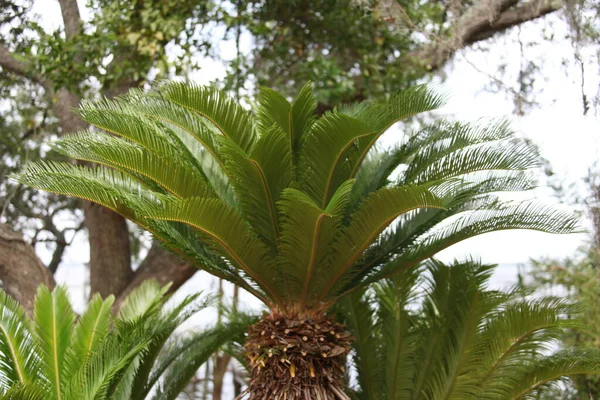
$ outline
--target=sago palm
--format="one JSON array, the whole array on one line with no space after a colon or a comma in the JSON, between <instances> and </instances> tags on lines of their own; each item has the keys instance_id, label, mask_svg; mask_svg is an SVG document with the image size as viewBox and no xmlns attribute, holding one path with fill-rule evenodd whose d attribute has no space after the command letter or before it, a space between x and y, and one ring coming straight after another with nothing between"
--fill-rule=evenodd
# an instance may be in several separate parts
<instances>
[{"instance_id":1,"label":"sago palm","mask_svg":"<svg viewBox=\"0 0 600 400\"><path fill-rule=\"evenodd\" d=\"M339 312L355 334L352 359L357 375L354 397L359 400L409 400L413 399L484 400L498 400L535 399L540 390L568 376L591 373L600 375L600 350L556 349L557 340L566 329L582 328L581 322L572 318L578 307L564 299L553 297L526 298L517 290L499 291L486 288L494 267L472 261L458 262L448 265L435 261L429 261L419 268L402 272L377 284L371 290L355 292L340 303Z\"/></svg>"},{"instance_id":2,"label":"sago palm","mask_svg":"<svg viewBox=\"0 0 600 400\"><path fill-rule=\"evenodd\" d=\"M344 398L342 365L349 348L350 336L326 314L343 295L417 264L456 242L482 233L501 229L522 228L558 233L572 232L576 222L572 217L530 202L518 204L501 202L490 193L530 189L535 184L528 171L539 163L535 148L514 136L505 123L482 125L435 123L413 132L398 132L398 145L385 151L374 148L377 141L394 123L441 106L444 100L423 85L385 98L315 116L316 101L308 83L292 104L272 90L262 88L253 114L216 89L172 82L146 94L137 90L114 101L84 104L78 113L85 121L100 129L72 134L53 144L55 149L73 158L97 164L96 168L49 162L32 163L15 179L40 189L87 199L108 207L150 231L168 247L210 273L234 283L260 298L272 311L252 329L246 345L248 360L253 369L249 390L252 399L323 399Z\"/></svg>"},{"instance_id":3,"label":"sago palm","mask_svg":"<svg viewBox=\"0 0 600 400\"><path fill-rule=\"evenodd\" d=\"M244 335L246 321L242 319L179 338L173 335L175 329L196 312L205 307L207 303L197 301L197 295L188 297L171 308L164 307L166 287L160 288L155 281L147 281L129 295L116 318L111 311L114 300L112 296L104 300L97 295L92 299L83 315L78 319L72 309L65 288L59 286L51 293L45 286L39 289L35 302L33 320L29 319L18 303L0 290L0 399L37 400L174 400L203 363L221 346L229 341L240 340Z\"/></svg>"}]
</instances>

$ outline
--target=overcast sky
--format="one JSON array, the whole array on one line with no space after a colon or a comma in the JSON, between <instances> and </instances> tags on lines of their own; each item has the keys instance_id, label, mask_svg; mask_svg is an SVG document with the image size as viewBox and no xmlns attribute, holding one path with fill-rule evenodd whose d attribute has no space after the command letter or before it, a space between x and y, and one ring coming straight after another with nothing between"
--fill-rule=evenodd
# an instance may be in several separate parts
<instances>
[{"instance_id":1,"label":"overcast sky","mask_svg":"<svg viewBox=\"0 0 600 400\"><path fill-rule=\"evenodd\" d=\"M550 161L555 172L568 182L580 181L598 157L598 120L593 116L583 117L579 91L580 77L573 69L568 70L561 66L563 59L573 53L567 41L556 45L545 44L526 50L536 55L543 64L545 79L541 94L537 99L541 104L524 117L513 116L513 104L504 93L490 93L484 89L496 72L499 63L506 62L508 71L514 77L520 67L521 59L517 38L540 37L542 24L538 23L500 40L501 45L486 53L466 50L459 53L450 67L445 69L448 78L443 82L443 88L449 94L450 102L440 113L461 120L475 121L483 117L493 118L502 117L509 118L519 134L532 140L539 145L543 156ZM495 277L495 285L504 285L513 281L516 274L516 264L525 263L531 258L549 257L564 257L572 254L585 238L585 234L560 236L524 231L512 231L486 234L463 242L439 254L444 260L471 254L481 257L484 261L501 264ZM82 283L85 279L85 269L80 267L88 260L88 244L81 234L76 245L69 248L57 276L57 280L68 283L72 287L74 300L78 303L78 308L83 307ZM48 31L60 28L60 10L57 1L45 0L36 2L34 11L42 16L42 24ZM192 73L192 79L200 83L209 83L216 78L222 77L224 69L220 63L209 60L203 60L199 71ZM202 273L186 284L181 293L214 287L215 281ZM541 189L531 195L550 202L549 191ZM598 74L586 77L589 87L598 87ZM560 35L564 25L556 18L550 17L555 23L556 35ZM225 42L220 47L226 54L233 51L233 44ZM393 133L384 136L384 143L392 143L395 137ZM45 259L50 256L45 250L39 249ZM257 303L247 298L248 303L257 307ZM85 17L84 1L79 1Z\"/></svg>"}]
</instances>

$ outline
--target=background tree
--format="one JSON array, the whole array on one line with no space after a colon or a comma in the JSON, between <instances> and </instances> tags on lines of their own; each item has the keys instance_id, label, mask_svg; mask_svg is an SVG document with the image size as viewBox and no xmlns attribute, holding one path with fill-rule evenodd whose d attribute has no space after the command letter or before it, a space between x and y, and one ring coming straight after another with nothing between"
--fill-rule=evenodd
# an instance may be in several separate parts
<instances>
[{"instance_id":1,"label":"background tree","mask_svg":"<svg viewBox=\"0 0 600 400\"><path fill-rule=\"evenodd\" d=\"M573 202L583 208L591 227L589 240L579 248L578 253L564 259L547 259L533 260L522 273L521 280L525 286L537 290L541 293L553 293L562 295L581 305L581 319L586 321L587 329L582 331L576 330L566 330L560 337L563 346L567 346L579 348L600 348L600 278L598 270L600 259L600 180L597 170L592 168L582 187L576 183L567 186L558 184L559 194L564 201ZM582 376L574 379L561 396L566 399L581 400L600 396L600 380L595 376ZM548 391L542 394L549 399L554 398L554 393Z\"/></svg>"},{"instance_id":2,"label":"background tree","mask_svg":"<svg viewBox=\"0 0 600 400\"><path fill-rule=\"evenodd\" d=\"M3 106L0 111L2 124L1 221L7 224L0 238L0 276L7 291L29 308L33 303L35 283L53 284L53 275L75 233L87 228L90 245L91 293L116 294L117 301L146 278L156 278L161 282L174 281L173 291L196 272L192 266L154 244L134 272L140 242L138 233L130 229L120 216L86 202L74 202L59 196L47 196L9 183L5 178L8 173L45 153L47 140L63 133L87 128L71 111L83 97L113 96L159 77L185 75L196 67L199 56L226 60L228 72L221 85L226 88L245 87L244 94L252 94L256 85L265 83L295 94L301 83L312 77L320 84L317 93L320 113L340 101L355 100L405 87L443 66L458 50L548 14L567 9L563 3L538 0L524 1L431 2L359 1L247 1L226 2L190 1L167 3L160 1L92 1L82 10L75 0L59 0L61 20L57 32L46 32L30 11L32 1L2 0L0 27L3 32L0 49ZM240 34L249 37L252 50L232 59L231 55L219 53L217 43L223 39L240 41ZM53 253L45 268L27 243L46 243ZM585 20L577 22L575 26L589 26L595 7L587 2L572 3L570 10L584 10ZM26 234L27 242L9 229Z\"/></svg>"}]
</instances>

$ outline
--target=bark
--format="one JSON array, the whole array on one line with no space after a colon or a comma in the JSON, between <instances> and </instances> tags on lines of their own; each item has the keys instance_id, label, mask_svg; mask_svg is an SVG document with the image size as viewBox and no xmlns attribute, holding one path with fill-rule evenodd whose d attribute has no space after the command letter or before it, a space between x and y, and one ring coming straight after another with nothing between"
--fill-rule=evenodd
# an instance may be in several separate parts
<instances>
[{"instance_id":1,"label":"bark","mask_svg":"<svg viewBox=\"0 0 600 400\"><path fill-rule=\"evenodd\" d=\"M248 387L242 395L249 394L249 400L301 400L308 399L351 400L345 393L345 369L346 357L351 348L352 337L344 327L325 315L320 314L304 317L293 315L283 315L275 312L265 316L250 328L244 347L251 375Z\"/></svg>"},{"instance_id":2,"label":"bark","mask_svg":"<svg viewBox=\"0 0 600 400\"><path fill-rule=\"evenodd\" d=\"M212 400L221 400L225 373L227 372L228 365L231 358L228 354L221 354L216 357L215 365L213 371L213 389Z\"/></svg>"},{"instance_id":3,"label":"bark","mask_svg":"<svg viewBox=\"0 0 600 400\"><path fill-rule=\"evenodd\" d=\"M158 243L154 242L147 255L133 275L124 289L120 291L115 304L115 308L118 309L128 294L143 282L148 279L156 279L162 285L171 282L170 292L174 292L198 271L198 269L178 256L167 250Z\"/></svg>"},{"instance_id":4,"label":"bark","mask_svg":"<svg viewBox=\"0 0 600 400\"><path fill-rule=\"evenodd\" d=\"M408 61L424 66L431 70L437 70L450 60L457 50L489 38L519 24L537 19L560 9L564 6L564 2L553 0L532 0L523 2L518 0L477 0L461 15L455 15L455 20L449 30L453 34L449 37L440 38L432 37L430 43L409 53L401 59L401 63ZM417 29L400 3L395 0L377 0L372 6L375 13L384 21L390 24L395 30ZM366 0L354 0L355 4L364 5Z\"/></svg>"},{"instance_id":5,"label":"bark","mask_svg":"<svg viewBox=\"0 0 600 400\"><path fill-rule=\"evenodd\" d=\"M104 298L112 294L119 294L126 288L133 276L133 272L130 266L131 257L128 228L124 218L108 209L93 203L85 202L84 209L85 221L88 231L90 246L90 284L91 294L99 293Z\"/></svg>"},{"instance_id":6,"label":"bark","mask_svg":"<svg viewBox=\"0 0 600 400\"><path fill-rule=\"evenodd\" d=\"M14 298L31 314L33 309L34 301L38 286L43 284L50 288L55 287L55 282L51 273L43 264L36 255L33 247L28 243L24 239L21 235L14 232L4 224L0 224L0 278L2 282L2 286L6 293Z\"/></svg>"}]
</instances>

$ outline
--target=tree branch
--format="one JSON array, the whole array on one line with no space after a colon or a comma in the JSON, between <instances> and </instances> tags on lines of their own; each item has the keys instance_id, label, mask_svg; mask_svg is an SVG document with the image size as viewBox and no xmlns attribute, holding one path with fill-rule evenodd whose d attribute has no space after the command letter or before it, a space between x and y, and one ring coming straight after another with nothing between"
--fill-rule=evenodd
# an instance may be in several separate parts
<instances>
[{"instance_id":1,"label":"tree branch","mask_svg":"<svg viewBox=\"0 0 600 400\"><path fill-rule=\"evenodd\" d=\"M481 32L474 32L469 39L469 44L489 38L496 34L525 22L537 19L560 9L562 5L558 6L556 1L548 0L537 0L503 11L494 23L487 26L483 26Z\"/></svg>"},{"instance_id":2,"label":"tree branch","mask_svg":"<svg viewBox=\"0 0 600 400\"><path fill-rule=\"evenodd\" d=\"M451 29L454 35L448 38L435 40L421 49L410 52L406 58L431 70L436 70L443 66L458 50L479 41L487 39L512 27L525 22L537 19L562 8L563 3L552 0L533 0L519 4L517 0L479 0L464 13L458 20L455 28Z\"/></svg>"},{"instance_id":3,"label":"tree branch","mask_svg":"<svg viewBox=\"0 0 600 400\"><path fill-rule=\"evenodd\" d=\"M133 277L127 286L117 297L114 308L118 310L126 296L134 289L147 279L155 279L162 285L171 282L170 293L174 292L198 271L198 269L178 256L163 248L158 242L154 242L147 255L135 272Z\"/></svg>"},{"instance_id":4,"label":"tree branch","mask_svg":"<svg viewBox=\"0 0 600 400\"><path fill-rule=\"evenodd\" d=\"M39 84L47 90L51 90L51 83L37 75L33 74L29 69L26 63L20 61L5 47L0 45L0 65L5 71L13 73L27 79L31 81Z\"/></svg>"},{"instance_id":5,"label":"tree branch","mask_svg":"<svg viewBox=\"0 0 600 400\"><path fill-rule=\"evenodd\" d=\"M39 285L43 284L51 288L55 287L55 282L51 273L43 264L36 255L33 247L26 242L21 235L14 232L4 224L0 224L0 277L3 289L14 298L30 313L32 312L35 297Z\"/></svg>"},{"instance_id":6,"label":"tree branch","mask_svg":"<svg viewBox=\"0 0 600 400\"><path fill-rule=\"evenodd\" d=\"M70 39L82 32L82 27L78 5L76 0L59 0L66 38Z\"/></svg>"}]
</instances>

